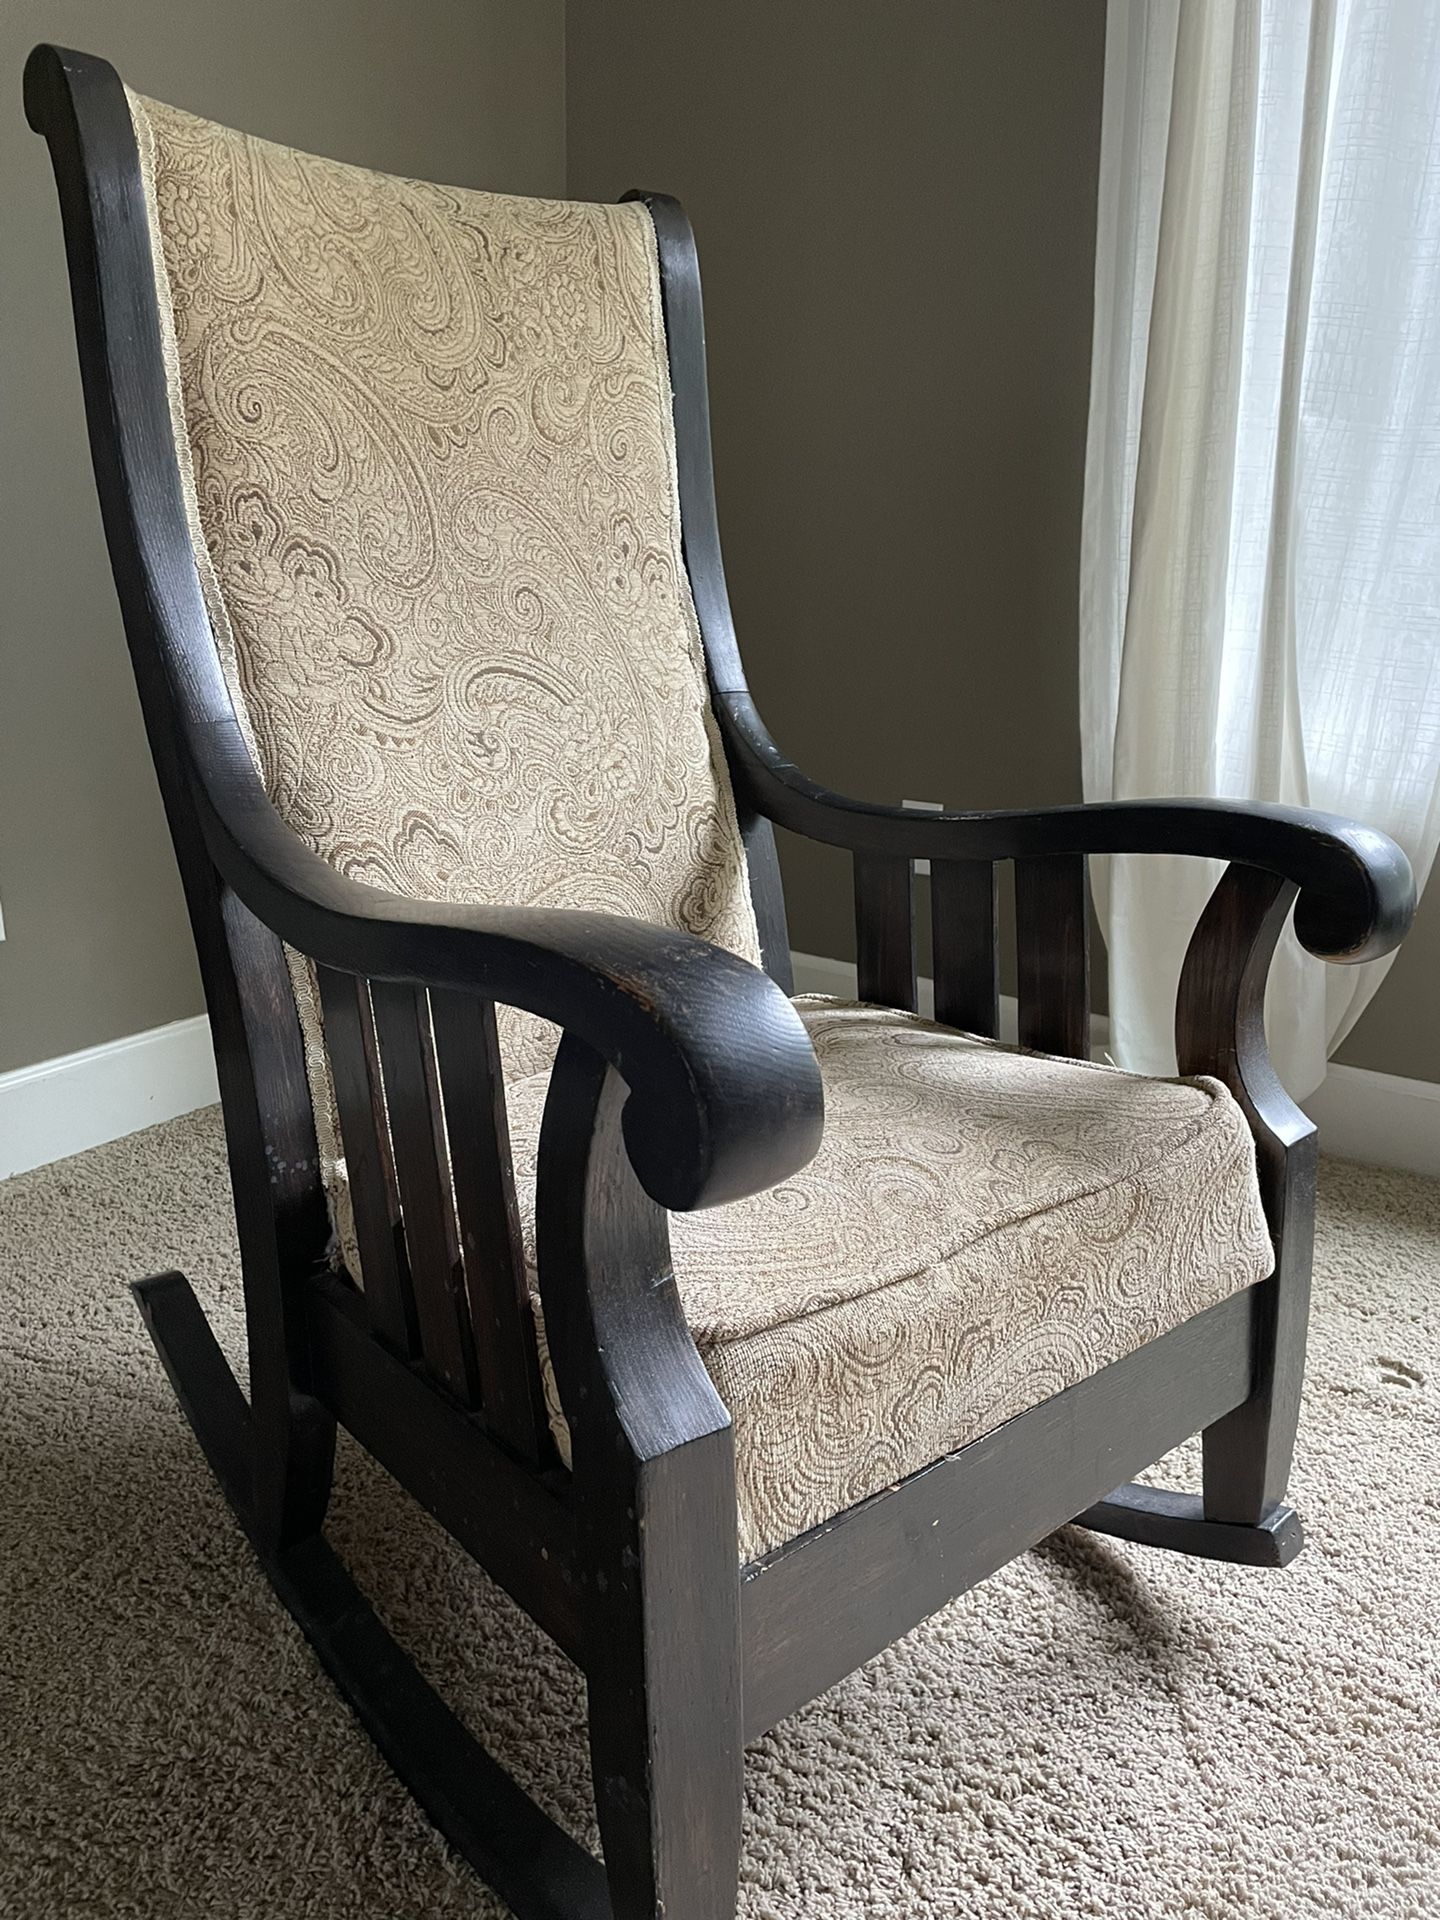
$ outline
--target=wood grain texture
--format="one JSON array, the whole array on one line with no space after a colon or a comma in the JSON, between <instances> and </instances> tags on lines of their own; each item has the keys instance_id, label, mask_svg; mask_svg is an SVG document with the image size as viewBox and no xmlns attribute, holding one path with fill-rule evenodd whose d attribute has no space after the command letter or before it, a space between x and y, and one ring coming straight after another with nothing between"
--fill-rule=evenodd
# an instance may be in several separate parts
<instances>
[{"instance_id":1,"label":"wood grain texture","mask_svg":"<svg viewBox=\"0 0 1440 1920\"><path fill-rule=\"evenodd\" d=\"M1350 963L1379 957L1396 947L1412 923L1415 901L1413 874L1404 852L1385 834L1349 819L1311 809L1187 799L1093 803L1033 810L933 813L856 800L809 780L776 746L743 686L717 693L717 714L733 768L758 806L780 827L857 852L940 861L1028 860L1063 854L1157 853L1212 858L1263 869L1293 881L1301 891L1294 924L1303 946L1321 958Z\"/></svg>"},{"instance_id":2,"label":"wood grain texture","mask_svg":"<svg viewBox=\"0 0 1440 1920\"><path fill-rule=\"evenodd\" d=\"M326 1048L335 1094L366 1301L375 1327L393 1349L407 1359L419 1353L419 1334L401 1225L399 1193L384 1106L378 1054L368 982L322 967L317 973Z\"/></svg>"},{"instance_id":3,"label":"wood grain texture","mask_svg":"<svg viewBox=\"0 0 1440 1920\"><path fill-rule=\"evenodd\" d=\"M1255 1135L1260 1186L1276 1258L1274 1276L1253 1292L1256 1386L1245 1405L1204 1433L1204 1513L1210 1521L1256 1525L1270 1517L1285 1493L1298 1423L1309 1307L1318 1148L1314 1126L1286 1093L1268 1058L1264 1021L1265 986L1273 954L1296 896L1295 886L1272 873L1232 866L1218 885L1196 929L1182 971L1176 1014L1177 1055L1182 1073L1208 1072L1225 1082L1241 1106Z\"/></svg>"},{"instance_id":4,"label":"wood grain texture","mask_svg":"<svg viewBox=\"0 0 1440 1920\"><path fill-rule=\"evenodd\" d=\"M1305 1543L1299 1518L1292 1508L1278 1503L1258 1523L1219 1521L1206 1516L1204 1497L1139 1483L1128 1483L1077 1515L1074 1524L1133 1542L1234 1564L1278 1568L1291 1564Z\"/></svg>"},{"instance_id":5,"label":"wood grain texture","mask_svg":"<svg viewBox=\"0 0 1440 1920\"><path fill-rule=\"evenodd\" d=\"M174 744L187 812L198 821L207 857L256 918L316 962L381 981L476 992L575 1030L624 1071L633 1094L625 1135L642 1181L660 1204L682 1209L744 1196L804 1166L818 1145L822 1106L819 1076L802 1024L774 982L743 959L689 935L621 916L547 908L467 907L403 899L343 877L290 832L267 798L236 719L215 649L193 557L173 447L139 161L122 85L105 61L44 47L27 64L27 112L50 141L60 185L97 486L143 701Z\"/></svg>"},{"instance_id":6,"label":"wood grain texture","mask_svg":"<svg viewBox=\"0 0 1440 1920\"><path fill-rule=\"evenodd\" d=\"M252 1495L257 1528L278 1550L320 1526L329 1501L335 1440L334 1419L314 1391L303 1319L304 1292L329 1240L309 1098L302 1100L303 1054L297 1017L279 944L228 888L218 884L198 915L201 951L210 958L206 976L245 1292L250 1394L254 1415L255 1455ZM206 875L197 871L194 896L207 901Z\"/></svg>"},{"instance_id":7,"label":"wood grain texture","mask_svg":"<svg viewBox=\"0 0 1440 1920\"><path fill-rule=\"evenodd\" d=\"M1090 1058L1089 906L1085 855L1059 854L1015 862L1015 888L1018 1036L1021 1046L1077 1059Z\"/></svg>"},{"instance_id":8,"label":"wood grain texture","mask_svg":"<svg viewBox=\"0 0 1440 1920\"><path fill-rule=\"evenodd\" d=\"M746 1740L752 1740L1118 1484L1245 1399L1252 1382L1249 1300L1242 1294L1222 1303L957 1452L748 1567L742 1576Z\"/></svg>"},{"instance_id":9,"label":"wood grain texture","mask_svg":"<svg viewBox=\"0 0 1440 1920\"><path fill-rule=\"evenodd\" d=\"M994 1038L999 1032L999 984L996 867L990 862L936 862L931 869L931 905L933 940L934 1009L936 1021L960 1030Z\"/></svg>"},{"instance_id":10,"label":"wood grain texture","mask_svg":"<svg viewBox=\"0 0 1440 1920\"><path fill-rule=\"evenodd\" d=\"M691 1920L733 1920L738 1892L742 1791L741 1676L734 1450L730 1419L695 1349L674 1284L666 1217L640 1189L624 1151L620 1124L624 1087L594 1051L567 1037L557 1058L541 1130L537 1227L540 1281L559 1393L571 1427L586 1613L591 1752L601 1833L616 1920L683 1914Z\"/></svg>"},{"instance_id":11,"label":"wood grain texture","mask_svg":"<svg viewBox=\"0 0 1440 1920\"><path fill-rule=\"evenodd\" d=\"M524 1459L549 1466L555 1463L545 1411L513 1171L494 1003L471 996L436 991L431 997L431 1016L441 1082L477 1374L487 1427Z\"/></svg>"},{"instance_id":12,"label":"wood grain texture","mask_svg":"<svg viewBox=\"0 0 1440 1920\"><path fill-rule=\"evenodd\" d=\"M436 1094L427 996L408 985L378 981L371 988L386 1109L398 1183L411 1284L422 1354L427 1366L458 1400L473 1405L476 1395L476 1371L452 1201L448 1148Z\"/></svg>"},{"instance_id":13,"label":"wood grain texture","mask_svg":"<svg viewBox=\"0 0 1440 1920\"><path fill-rule=\"evenodd\" d=\"M858 996L863 1001L913 1012L916 1008L918 987L912 863L908 860L861 854L854 859L854 879Z\"/></svg>"},{"instance_id":14,"label":"wood grain texture","mask_svg":"<svg viewBox=\"0 0 1440 1920\"><path fill-rule=\"evenodd\" d=\"M384 1626L343 1565L318 1532L277 1553L254 1520L247 1498L255 1435L249 1408L184 1275L166 1272L138 1284L135 1290L147 1327L220 1487L245 1525L269 1581L368 1734L448 1843L504 1898L518 1920L613 1920L602 1866L532 1802L439 1698ZM414 1375L405 1375L416 1388L428 1392Z\"/></svg>"},{"instance_id":15,"label":"wood grain texture","mask_svg":"<svg viewBox=\"0 0 1440 1920\"><path fill-rule=\"evenodd\" d=\"M487 1435L478 1418L465 1412L422 1372L407 1366L374 1340L361 1295L336 1275L316 1278L307 1294L307 1321L318 1389L348 1430L391 1473L573 1658L581 1658L583 1638L582 1599L577 1575L576 1524L560 1483L535 1475Z\"/></svg>"}]
</instances>

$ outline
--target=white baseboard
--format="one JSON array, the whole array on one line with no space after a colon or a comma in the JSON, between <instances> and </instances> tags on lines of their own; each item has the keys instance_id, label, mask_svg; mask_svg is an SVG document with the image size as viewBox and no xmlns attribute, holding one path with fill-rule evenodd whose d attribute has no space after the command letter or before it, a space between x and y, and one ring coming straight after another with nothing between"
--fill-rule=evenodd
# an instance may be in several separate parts
<instances>
[{"instance_id":1,"label":"white baseboard","mask_svg":"<svg viewBox=\"0 0 1440 1920\"><path fill-rule=\"evenodd\" d=\"M1318 1130L1322 1151L1346 1159L1440 1178L1440 1084L1332 1063L1321 1086L1302 1103Z\"/></svg>"},{"instance_id":2,"label":"white baseboard","mask_svg":"<svg viewBox=\"0 0 1440 1920\"><path fill-rule=\"evenodd\" d=\"M197 1016L0 1075L0 1179L64 1158L217 1101L218 1091L208 1018Z\"/></svg>"},{"instance_id":3,"label":"white baseboard","mask_svg":"<svg viewBox=\"0 0 1440 1920\"><path fill-rule=\"evenodd\" d=\"M1301 1103L1317 1126L1322 1151L1341 1158L1440 1178L1440 1085L1332 1063L1322 1086ZM797 991L853 997L857 989L854 964L796 951L792 955ZM1000 1039L1013 1041L1017 1032L1015 999L1003 995L1000 1004ZM922 977L919 984L920 1011L928 1016L933 1012L933 982ZM1091 1026L1095 1052L1103 1053L1108 1038L1107 1023L1098 1015Z\"/></svg>"}]
</instances>

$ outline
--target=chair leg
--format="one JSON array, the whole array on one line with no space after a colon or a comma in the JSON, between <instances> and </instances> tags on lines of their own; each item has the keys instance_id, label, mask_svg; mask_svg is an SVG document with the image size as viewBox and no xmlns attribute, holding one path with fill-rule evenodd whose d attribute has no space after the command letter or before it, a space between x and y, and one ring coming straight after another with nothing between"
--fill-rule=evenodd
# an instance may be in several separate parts
<instances>
[{"instance_id":1,"label":"chair leg","mask_svg":"<svg viewBox=\"0 0 1440 1920\"><path fill-rule=\"evenodd\" d=\"M537 1236L550 1353L571 1432L585 1615L584 1663L589 1687L592 1765L601 1836L615 1920L734 1920L738 1891L742 1774L740 1595L735 1458L731 1419L699 1357L680 1302L670 1257L668 1216L639 1185L622 1136L627 1084L576 1035L563 1040L551 1080L540 1141Z\"/></svg>"},{"instance_id":2,"label":"chair leg","mask_svg":"<svg viewBox=\"0 0 1440 1920\"><path fill-rule=\"evenodd\" d=\"M257 1443L251 1412L184 1275L169 1272L139 1283L134 1290L146 1323L196 1437L278 1596L304 1633L325 1669L383 1755L440 1832L521 1920L613 1920L605 1869L543 1812L459 1722L398 1646L319 1532L278 1550L253 1501ZM680 1903L671 1914L692 1912Z\"/></svg>"},{"instance_id":3,"label":"chair leg","mask_svg":"<svg viewBox=\"0 0 1440 1920\"><path fill-rule=\"evenodd\" d=\"M1233 1524L1206 1517L1202 1497L1130 1482L1077 1516L1073 1524L1131 1541L1228 1563L1275 1567L1285 1566L1301 1552L1304 1542L1300 1518L1288 1505L1279 1504L1257 1524Z\"/></svg>"},{"instance_id":4,"label":"chair leg","mask_svg":"<svg viewBox=\"0 0 1440 1920\"><path fill-rule=\"evenodd\" d=\"M1276 1254L1275 1275L1255 1291L1255 1384L1249 1399L1206 1431L1203 1439L1205 1518L1216 1523L1259 1527L1281 1508L1293 1457L1300 1410L1309 1311L1316 1185L1316 1142L1313 1133L1289 1149L1282 1167L1274 1173L1267 1199Z\"/></svg>"},{"instance_id":5,"label":"chair leg","mask_svg":"<svg viewBox=\"0 0 1440 1920\"><path fill-rule=\"evenodd\" d=\"M1076 1524L1131 1540L1224 1561L1276 1567L1292 1562L1305 1544L1299 1516L1284 1500L1298 1426L1309 1308L1316 1170L1312 1133L1262 1167L1276 1257L1275 1274L1253 1290L1254 1370L1251 1395L1203 1432L1202 1497L1131 1484L1121 1488L1076 1517Z\"/></svg>"},{"instance_id":6,"label":"chair leg","mask_svg":"<svg viewBox=\"0 0 1440 1920\"><path fill-rule=\"evenodd\" d=\"M629 1527L609 1534L605 1565L596 1576L595 1634L588 1669L591 1755L600 1828L615 1919L735 1920L743 1801L738 1564L734 1546L733 1456L728 1432L718 1432L645 1464L628 1510Z\"/></svg>"}]
</instances>

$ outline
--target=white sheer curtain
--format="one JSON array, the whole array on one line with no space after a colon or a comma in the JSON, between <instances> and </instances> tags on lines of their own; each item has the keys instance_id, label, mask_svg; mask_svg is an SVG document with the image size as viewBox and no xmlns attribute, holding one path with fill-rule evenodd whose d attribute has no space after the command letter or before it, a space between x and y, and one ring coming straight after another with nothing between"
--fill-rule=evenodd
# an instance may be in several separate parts
<instances>
[{"instance_id":1,"label":"white sheer curtain","mask_svg":"<svg viewBox=\"0 0 1440 1920\"><path fill-rule=\"evenodd\" d=\"M1424 881L1440 839L1440 0L1110 0L1102 141L1093 376L1086 482L1081 652L1086 798L1198 795L1304 804L1355 816L1394 835ZM1184 947L1215 875L1193 862L1121 859L1096 887L1112 968L1112 1050L1124 1066L1173 1072L1173 996ZM1325 968L1286 937L1267 1006L1273 1054L1292 1092L1303 1096L1323 1079L1327 1055L1355 1022L1389 964Z\"/></svg>"}]
</instances>

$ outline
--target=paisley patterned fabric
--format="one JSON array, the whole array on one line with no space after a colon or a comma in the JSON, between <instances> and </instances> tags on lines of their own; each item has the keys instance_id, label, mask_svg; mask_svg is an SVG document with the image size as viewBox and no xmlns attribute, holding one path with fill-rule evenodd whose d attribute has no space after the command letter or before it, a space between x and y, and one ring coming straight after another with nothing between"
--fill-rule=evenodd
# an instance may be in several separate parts
<instances>
[{"instance_id":1,"label":"paisley patterned fabric","mask_svg":"<svg viewBox=\"0 0 1440 1920\"><path fill-rule=\"evenodd\" d=\"M1236 1102L1217 1080L1157 1081L1086 1063L1015 1051L889 1010L809 997L797 1001L823 1071L827 1126L817 1159L782 1185L736 1204L671 1219L676 1279L699 1351L735 1422L742 1558L754 1558L1079 1381L1272 1271L1272 1254L1257 1187L1253 1138ZM511 1088L511 1117L532 1263L534 1162L546 1077ZM552 1425L566 1444L551 1380Z\"/></svg>"},{"instance_id":2,"label":"paisley patterned fabric","mask_svg":"<svg viewBox=\"0 0 1440 1920\"><path fill-rule=\"evenodd\" d=\"M579 907L625 913L687 930L759 959L742 843L707 696L699 634L681 552L670 396L653 228L646 208L521 199L400 180L267 144L134 95L130 101L147 182L176 428L202 580L232 695L271 800L305 843L348 876L414 899ZM313 981L294 963L322 1147L333 1185L338 1139ZM549 1063L554 1031L512 1012L501 1032L509 1071L524 1075Z\"/></svg>"}]
</instances>

